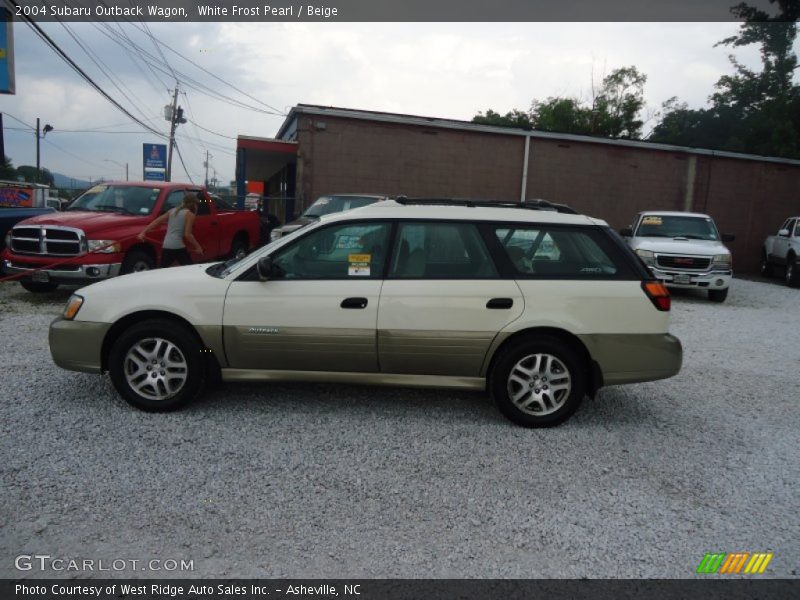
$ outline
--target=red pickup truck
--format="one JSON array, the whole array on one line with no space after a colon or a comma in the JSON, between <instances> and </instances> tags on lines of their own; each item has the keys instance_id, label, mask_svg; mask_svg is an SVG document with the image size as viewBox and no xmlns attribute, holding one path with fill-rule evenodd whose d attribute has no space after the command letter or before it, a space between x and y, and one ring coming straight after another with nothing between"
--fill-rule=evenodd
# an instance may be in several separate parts
<instances>
[{"instance_id":1,"label":"red pickup truck","mask_svg":"<svg viewBox=\"0 0 800 600\"><path fill-rule=\"evenodd\" d=\"M78 198L63 212L34 217L16 224L6 237L6 247L1 254L5 274L24 274L20 281L23 287L32 292L53 291L60 284L85 284L122 274L154 268L160 259L161 243L166 231L166 224L149 232L146 242L140 242L136 237L153 219L182 202L185 192L198 192L202 189L188 184L147 182L107 182L93 187ZM242 256L260 244L260 220L257 212L236 210L218 198L209 196L206 202L200 203L193 233L204 250L203 256L193 255L195 262L204 262L226 257Z\"/></svg>"}]
</instances>

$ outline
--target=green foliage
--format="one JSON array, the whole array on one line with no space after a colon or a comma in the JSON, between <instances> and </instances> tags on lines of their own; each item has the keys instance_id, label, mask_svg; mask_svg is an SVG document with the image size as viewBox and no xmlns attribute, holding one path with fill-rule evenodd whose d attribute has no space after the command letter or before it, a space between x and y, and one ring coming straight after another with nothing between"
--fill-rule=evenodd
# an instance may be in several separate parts
<instances>
[{"instance_id":1,"label":"green foliage","mask_svg":"<svg viewBox=\"0 0 800 600\"><path fill-rule=\"evenodd\" d=\"M603 79L602 86L598 94L590 104L575 98L551 97L544 101L534 100L528 113L515 109L503 115L490 109L473 117L472 122L489 125L521 128L553 132L592 135L619 138L640 138L643 123L638 117L644 105L643 92L646 76L632 66L617 69Z\"/></svg>"},{"instance_id":2,"label":"green foliage","mask_svg":"<svg viewBox=\"0 0 800 600\"><path fill-rule=\"evenodd\" d=\"M0 179L5 180L16 180L16 171L10 158L4 155L2 163L0 163Z\"/></svg>"},{"instance_id":3,"label":"green foliage","mask_svg":"<svg viewBox=\"0 0 800 600\"><path fill-rule=\"evenodd\" d=\"M32 166L21 166L16 169L17 176L21 176L26 182L47 184L54 188L54 178L52 174L48 169L44 168L41 169L41 174L38 173L36 167Z\"/></svg>"},{"instance_id":4,"label":"green foliage","mask_svg":"<svg viewBox=\"0 0 800 600\"><path fill-rule=\"evenodd\" d=\"M692 110L673 99L664 103L661 120L649 138L654 141L800 159L800 86L793 84L793 75L798 66L797 55L792 51L797 32L796 22L800 14L800 0L770 0L778 4L781 12L776 17L742 3L731 9L734 15L744 20L737 35L725 39L716 44L737 47L760 43L762 68L760 73L749 69L730 56L733 72L720 78L710 99L711 107L704 109Z\"/></svg>"}]
</instances>

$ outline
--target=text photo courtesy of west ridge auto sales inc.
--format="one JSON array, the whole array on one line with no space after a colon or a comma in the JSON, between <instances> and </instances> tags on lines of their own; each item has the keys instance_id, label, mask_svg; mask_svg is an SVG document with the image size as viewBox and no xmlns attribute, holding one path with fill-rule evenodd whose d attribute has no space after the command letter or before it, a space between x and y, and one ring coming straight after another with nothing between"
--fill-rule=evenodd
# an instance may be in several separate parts
<instances>
[{"instance_id":1,"label":"text photo courtesy of west ridge auto sales inc.","mask_svg":"<svg viewBox=\"0 0 800 600\"><path fill-rule=\"evenodd\" d=\"M797 389L800 345L794 342L800 311L800 0L716 0L692 6L602 1L590 6L502 0L497 5L343 0L318 5L71 0L0 0L0 426L0 575L3 598L375 598L800 598L800 418Z\"/></svg>"}]
</instances>

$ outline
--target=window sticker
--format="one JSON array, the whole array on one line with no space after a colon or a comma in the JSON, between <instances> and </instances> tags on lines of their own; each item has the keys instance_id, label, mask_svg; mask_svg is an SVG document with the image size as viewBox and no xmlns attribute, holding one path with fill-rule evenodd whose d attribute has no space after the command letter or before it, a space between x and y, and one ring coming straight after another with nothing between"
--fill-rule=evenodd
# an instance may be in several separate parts
<instances>
[{"instance_id":1,"label":"window sticker","mask_svg":"<svg viewBox=\"0 0 800 600\"><path fill-rule=\"evenodd\" d=\"M370 276L371 254L348 254L348 276Z\"/></svg>"},{"instance_id":2,"label":"window sticker","mask_svg":"<svg viewBox=\"0 0 800 600\"><path fill-rule=\"evenodd\" d=\"M642 221L642 225L662 225L663 223L661 216L645 216Z\"/></svg>"},{"instance_id":3,"label":"window sticker","mask_svg":"<svg viewBox=\"0 0 800 600\"><path fill-rule=\"evenodd\" d=\"M361 235L342 235L338 237L336 248L339 249L355 249L362 247Z\"/></svg>"}]
</instances>

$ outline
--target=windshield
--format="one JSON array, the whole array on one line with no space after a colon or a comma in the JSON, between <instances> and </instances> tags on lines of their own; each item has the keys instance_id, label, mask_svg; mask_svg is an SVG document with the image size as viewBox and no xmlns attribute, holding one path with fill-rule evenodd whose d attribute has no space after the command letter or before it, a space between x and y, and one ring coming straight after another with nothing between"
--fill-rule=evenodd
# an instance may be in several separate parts
<instances>
[{"instance_id":1,"label":"windshield","mask_svg":"<svg viewBox=\"0 0 800 600\"><path fill-rule=\"evenodd\" d=\"M152 213L160 192L159 188L152 188L137 186L111 185L97 185L90 189L74 201L67 209L97 212L114 212L127 215L148 215Z\"/></svg>"},{"instance_id":2,"label":"windshield","mask_svg":"<svg viewBox=\"0 0 800 600\"><path fill-rule=\"evenodd\" d=\"M714 241L719 241L719 236L717 230L711 218L705 217L696 217L669 215L644 215L635 234L641 237L660 237L675 238L680 237L691 239Z\"/></svg>"},{"instance_id":3,"label":"windshield","mask_svg":"<svg viewBox=\"0 0 800 600\"><path fill-rule=\"evenodd\" d=\"M320 217L324 215L340 212L368 205L377 202L378 198L374 197L360 196L323 196L316 200L301 216L308 217Z\"/></svg>"}]
</instances>

